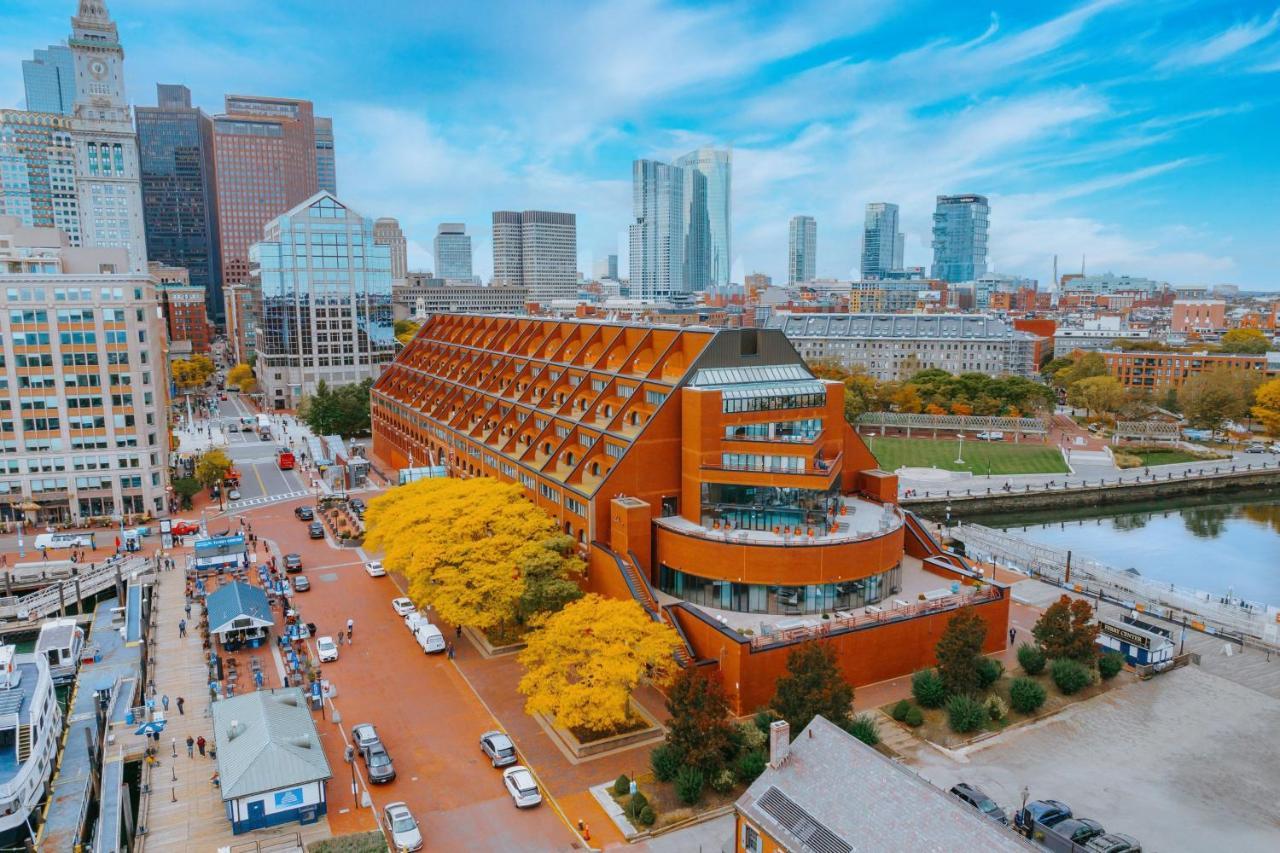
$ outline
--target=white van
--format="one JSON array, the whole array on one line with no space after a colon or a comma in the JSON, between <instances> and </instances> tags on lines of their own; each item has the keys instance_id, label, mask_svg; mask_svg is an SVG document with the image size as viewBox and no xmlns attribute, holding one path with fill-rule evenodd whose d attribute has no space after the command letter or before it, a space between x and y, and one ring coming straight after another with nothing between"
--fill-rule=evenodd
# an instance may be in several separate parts
<instances>
[{"instance_id":1,"label":"white van","mask_svg":"<svg viewBox=\"0 0 1280 853\"><path fill-rule=\"evenodd\" d=\"M415 633L415 638L425 653L444 652L446 648L444 636L438 627L428 623L420 626Z\"/></svg>"},{"instance_id":2,"label":"white van","mask_svg":"<svg viewBox=\"0 0 1280 853\"><path fill-rule=\"evenodd\" d=\"M38 549L44 548L53 549L88 548L92 549L96 547L93 533L45 533L35 536L34 547Z\"/></svg>"}]
</instances>

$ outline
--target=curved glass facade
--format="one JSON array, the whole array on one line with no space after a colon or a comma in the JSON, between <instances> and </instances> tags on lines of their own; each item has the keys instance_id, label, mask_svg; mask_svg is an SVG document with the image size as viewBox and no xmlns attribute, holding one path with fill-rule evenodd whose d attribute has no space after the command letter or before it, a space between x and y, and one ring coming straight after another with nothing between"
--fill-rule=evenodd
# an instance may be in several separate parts
<instances>
[{"instance_id":1,"label":"curved glass facade","mask_svg":"<svg viewBox=\"0 0 1280 853\"><path fill-rule=\"evenodd\" d=\"M660 565L659 590L693 604L730 611L783 615L800 615L849 610L876 603L899 591L901 583L901 569L899 565L887 571L861 579L829 584L795 585L751 584L705 578L668 567Z\"/></svg>"}]
</instances>

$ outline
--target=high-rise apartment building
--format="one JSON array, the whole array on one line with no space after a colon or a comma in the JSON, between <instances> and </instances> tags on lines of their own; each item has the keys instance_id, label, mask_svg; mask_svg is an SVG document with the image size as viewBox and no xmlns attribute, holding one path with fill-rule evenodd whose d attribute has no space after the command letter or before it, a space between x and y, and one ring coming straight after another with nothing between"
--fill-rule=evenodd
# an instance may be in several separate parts
<instances>
[{"instance_id":1,"label":"high-rise apartment building","mask_svg":"<svg viewBox=\"0 0 1280 853\"><path fill-rule=\"evenodd\" d=\"M374 241L374 221L351 210L328 193L319 193L267 223L262 240L251 246L252 288L260 302L256 333L256 371L269 408L294 408L303 396L313 394L320 380L332 387L377 377L395 353L391 297L390 250Z\"/></svg>"},{"instance_id":2,"label":"high-rise apartment building","mask_svg":"<svg viewBox=\"0 0 1280 853\"><path fill-rule=\"evenodd\" d=\"M73 114L75 98L75 62L70 48L64 45L52 45L45 50L35 50L33 60L24 60L22 64L27 111L66 115Z\"/></svg>"},{"instance_id":3,"label":"high-rise apartment building","mask_svg":"<svg viewBox=\"0 0 1280 853\"><path fill-rule=\"evenodd\" d=\"M866 207L862 248L861 272L863 280L885 278L890 272L903 269L904 238L899 229L899 205L888 203L868 203Z\"/></svg>"},{"instance_id":4,"label":"high-rise apartment building","mask_svg":"<svg viewBox=\"0 0 1280 853\"><path fill-rule=\"evenodd\" d=\"M219 323L223 320L222 280L214 156L213 120L200 109L192 106L190 91L185 85L157 85L157 106L135 108L148 258L169 266L187 269L191 286L203 289L209 316Z\"/></svg>"},{"instance_id":5,"label":"high-rise apartment building","mask_svg":"<svg viewBox=\"0 0 1280 853\"><path fill-rule=\"evenodd\" d=\"M813 281L816 276L816 221L813 217L805 215L796 215L790 221L788 263L788 285L795 285Z\"/></svg>"},{"instance_id":6,"label":"high-rise apartment building","mask_svg":"<svg viewBox=\"0 0 1280 853\"><path fill-rule=\"evenodd\" d=\"M685 281L685 242L684 169L654 160L635 160L633 164L633 222L629 227L630 258L629 256L631 297L649 301L665 301L689 291Z\"/></svg>"},{"instance_id":7,"label":"high-rise apartment building","mask_svg":"<svg viewBox=\"0 0 1280 853\"><path fill-rule=\"evenodd\" d=\"M678 158L675 165L686 170L683 187L686 231L685 248L686 258L685 286L688 291L701 291L711 287L726 287L731 281L731 194L732 150L703 147Z\"/></svg>"},{"instance_id":8,"label":"high-rise apartment building","mask_svg":"<svg viewBox=\"0 0 1280 853\"><path fill-rule=\"evenodd\" d=\"M249 247L262 238L263 229L271 220L313 196L319 189L317 174L316 135L311 101L281 98L227 95L224 102L225 114L214 117L214 147L219 240L221 244L223 282L228 285L249 280Z\"/></svg>"},{"instance_id":9,"label":"high-rise apartment building","mask_svg":"<svg viewBox=\"0 0 1280 853\"><path fill-rule=\"evenodd\" d=\"M76 95L73 109L72 134L76 150L76 185L81 244L87 247L118 247L127 250L131 271L146 272L147 261L137 139L125 90L123 66L124 54L116 27L101 0L80 0L78 14L71 19L72 29L69 45L75 65Z\"/></svg>"},{"instance_id":10,"label":"high-rise apartment building","mask_svg":"<svg viewBox=\"0 0 1280 853\"><path fill-rule=\"evenodd\" d=\"M556 299L573 299L577 292L576 214L544 211L494 211L493 216L493 253L494 265L493 284L522 287L528 290L528 301L543 304Z\"/></svg>"},{"instance_id":11,"label":"high-rise apartment building","mask_svg":"<svg viewBox=\"0 0 1280 853\"><path fill-rule=\"evenodd\" d=\"M66 235L53 228L27 228L17 217L0 217L0 334L13 353L0 364L0 407L5 425L0 447L6 461L0 469L0 520L11 522L23 517L31 524L86 523L93 519L166 513L168 447L165 330L151 276L131 270L127 248L74 248Z\"/></svg>"},{"instance_id":12,"label":"high-rise apartment building","mask_svg":"<svg viewBox=\"0 0 1280 853\"><path fill-rule=\"evenodd\" d=\"M0 109L0 214L18 217L24 225L32 227L54 227L65 233L71 246L79 246L81 242L79 203L76 188L76 150L73 138L73 119L66 115Z\"/></svg>"},{"instance_id":13,"label":"high-rise apartment building","mask_svg":"<svg viewBox=\"0 0 1280 853\"><path fill-rule=\"evenodd\" d=\"M466 235L464 223L444 223L439 225L437 235L434 240L435 272L436 276L443 279L469 282L474 280L472 269L472 247L470 235Z\"/></svg>"},{"instance_id":14,"label":"high-rise apartment building","mask_svg":"<svg viewBox=\"0 0 1280 853\"><path fill-rule=\"evenodd\" d=\"M938 196L936 209L933 216L932 245L934 255L931 277L949 282L971 281L986 273L989 223L989 206L986 196L972 194L948 196Z\"/></svg>"},{"instance_id":15,"label":"high-rise apartment building","mask_svg":"<svg viewBox=\"0 0 1280 853\"><path fill-rule=\"evenodd\" d=\"M336 195L337 189L335 147L332 118L316 116L314 120L315 132L315 148L317 179L319 189Z\"/></svg>"},{"instance_id":16,"label":"high-rise apartment building","mask_svg":"<svg viewBox=\"0 0 1280 853\"><path fill-rule=\"evenodd\" d=\"M619 272L618 265L618 258L617 254L609 254L595 262L593 272L596 279L604 279L617 280Z\"/></svg>"},{"instance_id":17,"label":"high-rise apartment building","mask_svg":"<svg viewBox=\"0 0 1280 853\"><path fill-rule=\"evenodd\" d=\"M374 223L374 240L377 245L386 246L390 254L390 269L393 282L401 282L405 280L408 274L407 265L407 240L396 218L385 217L377 219Z\"/></svg>"}]
</instances>

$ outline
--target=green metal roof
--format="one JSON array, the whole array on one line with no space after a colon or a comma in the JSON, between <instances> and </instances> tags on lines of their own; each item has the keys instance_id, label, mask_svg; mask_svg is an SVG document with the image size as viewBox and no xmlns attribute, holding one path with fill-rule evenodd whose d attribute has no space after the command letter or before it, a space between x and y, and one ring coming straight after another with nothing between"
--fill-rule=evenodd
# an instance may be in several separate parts
<instances>
[{"instance_id":1,"label":"green metal roof","mask_svg":"<svg viewBox=\"0 0 1280 853\"><path fill-rule=\"evenodd\" d=\"M331 772L301 688L286 688L277 690L252 692L215 702L212 707L215 745L223 800L229 800L331 778Z\"/></svg>"}]
</instances>

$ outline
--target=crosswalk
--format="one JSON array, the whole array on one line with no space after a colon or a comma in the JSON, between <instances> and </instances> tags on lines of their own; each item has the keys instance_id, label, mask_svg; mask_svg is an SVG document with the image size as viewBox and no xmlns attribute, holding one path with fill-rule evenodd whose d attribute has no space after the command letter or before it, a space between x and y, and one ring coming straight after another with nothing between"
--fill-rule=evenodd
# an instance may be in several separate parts
<instances>
[{"instance_id":1,"label":"crosswalk","mask_svg":"<svg viewBox=\"0 0 1280 853\"><path fill-rule=\"evenodd\" d=\"M226 511L242 509L295 499L313 494L310 490L303 489L289 492L243 499L235 501L229 501L226 505Z\"/></svg>"}]
</instances>

